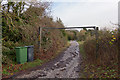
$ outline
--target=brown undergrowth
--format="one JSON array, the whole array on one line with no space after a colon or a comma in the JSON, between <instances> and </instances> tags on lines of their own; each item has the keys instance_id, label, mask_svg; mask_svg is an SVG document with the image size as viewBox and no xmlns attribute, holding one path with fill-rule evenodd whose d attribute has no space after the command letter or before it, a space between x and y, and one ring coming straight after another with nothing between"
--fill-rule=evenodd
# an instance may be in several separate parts
<instances>
[{"instance_id":1,"label":"brown undergrowth","mask_svg":"<svg viewBox=\"0 0 120 80\"><path fill-rule=\"evenodd\" d=\"M111 31L113 32L107 31L99 31L99 35L98 44L100 46L96 47L96 40L94 36L87 39L85 41L83 44L79 44L81 45L80 48L83 58L83 75L84 73L83 77L92 78L116 78L120 77L118 75L118 42L117 35L118 37L117 31ZM98 47L98 52L96 54L96 50ZM82 50L81 48L82 46Z\"/></svg>"}]
</instances>

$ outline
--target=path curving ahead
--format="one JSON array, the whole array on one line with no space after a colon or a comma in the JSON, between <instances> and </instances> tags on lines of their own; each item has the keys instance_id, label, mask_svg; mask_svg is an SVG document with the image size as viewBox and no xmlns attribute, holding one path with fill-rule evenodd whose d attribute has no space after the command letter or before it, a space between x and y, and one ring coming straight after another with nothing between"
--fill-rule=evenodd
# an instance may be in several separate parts
<instances>
[{"instance_id":1,"label":"path curving ahead","mask_svg":"<svg viewBox=\"0 0 120 80\"><path fill-rule=\"evenodd\" d=\"M42 78L78 78L80 77L79 73L80 69L80 59L79 48L79 44L75 41L71 41L70 44L71 44L69 48L63 53L61 57L59 55L60 59L59 57L58 60L53 61L55 62L50 63L46 66L40 69L32 71L28 73L25 73L16 77L17 78L33 78L37 80L37 79Z\"/></svg>"}]
</instances>

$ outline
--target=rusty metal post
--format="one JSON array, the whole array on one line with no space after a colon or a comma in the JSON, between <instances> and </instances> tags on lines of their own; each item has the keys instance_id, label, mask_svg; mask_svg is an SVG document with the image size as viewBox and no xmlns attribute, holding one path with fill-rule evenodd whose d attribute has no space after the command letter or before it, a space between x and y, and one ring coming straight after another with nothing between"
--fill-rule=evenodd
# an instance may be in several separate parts
<instances>
[{"instance_id":1,"label":"rusty metal post","mask_svg":"<svg viewBox=\"0 0 120 80\"><path fill-rule=\"evenodd\" d=\"M41 50L41 39L42 33L42 29L43 28L39 27L39 34L38 45L39 53Z\"/></svg>"}]
</instances>

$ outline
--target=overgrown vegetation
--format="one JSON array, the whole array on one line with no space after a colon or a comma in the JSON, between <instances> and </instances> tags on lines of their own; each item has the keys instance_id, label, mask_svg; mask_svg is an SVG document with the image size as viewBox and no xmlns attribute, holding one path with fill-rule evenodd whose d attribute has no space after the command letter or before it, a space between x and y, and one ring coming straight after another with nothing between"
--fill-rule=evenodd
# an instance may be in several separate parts
<instances>
[{"instance_id":1,"label":"overgrown vegetation","mask_svg":"<svg viewBox=\"0 0 120 80\"><path fill-rule=\"evenodd\" d=\"M78 40L78 36L77 36L79 32L77 31L79 30L68 30L66 31L68 40Z\"/></svg>"},{"instance_id":2,"label":"overgrown vegetation","mask_svg":"<svg viewBox=\"0 0 120 80\"><path fill-rule=\"evenodd\" d=\"M99 46L97 47L96 44L96 39L94 35L92 37L90 34L83 37L87 37L86 38L82 44L80 41L80 51L83 57L84 62L83 65L84 69L83 74L85 74L81 77L96 78L118 78L118 39L117 35L118 37L118 32L117 30L111 31L110 31L106 29L98 31L99 34L98 43ZM96 49L97 49L98 47L98 50L96 54Z\"/></svg>"},{"instance_id":3,"label":"overgrown vegetation","mask_svg":"<svg viewBox=\"0 0 120 80\"><path fill-rule=\"evenodd\" d=\"M9 2L3 5L2 6L2 35L3 33L2 40L2 52L3 56L2 58L3 72L3 76L9 75L10 74L16 72L14 69L12 71L12 68L16 68L14 67L19 66L20 68L19 64L17 64L16 60L15 47L20 46L34 45L34 59L36 60L33 62L23 64L23 66L26 64L29 66L24 69L32 67L34 67L34 63L35 63L35 67L37 63L38 64L39 61L43 61L41 62L47 61L55 56L57 56L56 55L58 51L63 49L67 43L67 39L66 32L65 30L47 30L43 29L42 32L42 43L41 52L39 52L38 45L38 35L39 27L64 27L64 26L61 19L59 17L55 22L53 19L50 13L51 11L50 9L51 3L47 2L32 3L18 2ZM29 8L28 7L25 11L25 6L28 6ZM22 69L22 67L21 69L17 69L18 71ZM15 65L11 67L10 66L10 65ZM38 60L36 64L35 62L37 60Z\"/></svg>"},{"instance_id":4,"label":"overgrown vegetation","mask_svg":"<svg viewBox=\"0 0 120 80\"><path fill-rule=\"evenodd\" d=\"M7 2L9 3L3 5L2 8L2 51L3 57L2 55L3 74L4 76L8 75L12 75L15 72L39 65L55 57L62 49L66 47L67 41L68 40L78 40L80 44L80 51L82 55L84 62L84 67L83 72L88 75L86 75L83 77L92 78L114 78L118 77L118 47L117 43L118 41L117 36L117 31L101 30L100 29L99 34L98 45L99 45L97 55L96 52L96 41L95 34L94 30L88 30L85 28L79 32L76 30L68 31L70 30L64 31L66 30L56 30L48 29L50 30L44 29L42 31L42 37L41 52L39 52L38 45L38 35L39 27L64 27L64 26L61 19L59 17L55 22L53 19L50 13L50 7L51 3L46 2L32 3L28 4L24 2ZM33 62L26 63L21 65L16 63L15 47L20 46L26 46L29 45L34 45L34 57L35 61ZM25 9L26 4L30 8Z\"/></svg>"}]
</instances>

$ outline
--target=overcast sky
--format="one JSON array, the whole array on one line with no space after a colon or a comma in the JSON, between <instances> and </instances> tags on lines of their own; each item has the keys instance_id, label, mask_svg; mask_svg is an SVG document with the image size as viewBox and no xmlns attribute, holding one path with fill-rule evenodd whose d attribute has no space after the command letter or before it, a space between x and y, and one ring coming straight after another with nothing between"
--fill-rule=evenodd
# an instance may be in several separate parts
<instances>
[{"instance_id":1,"label":"overcast sky","mask_svg":"<svg viewBox=\"0 0 120 80\"><path fill-rule=\"evenodd\" d=\"M111 22L117 24L118 20L118 1L120 0L52 0L53 2L52 9L52 13L55 19L57 17L61 18L61 19L65 25L66 26L80 26L95 25L101 28L106 27L110 29L114 28L112 27L117 27L110 23Z\"/></svg>"}]
</instances>

